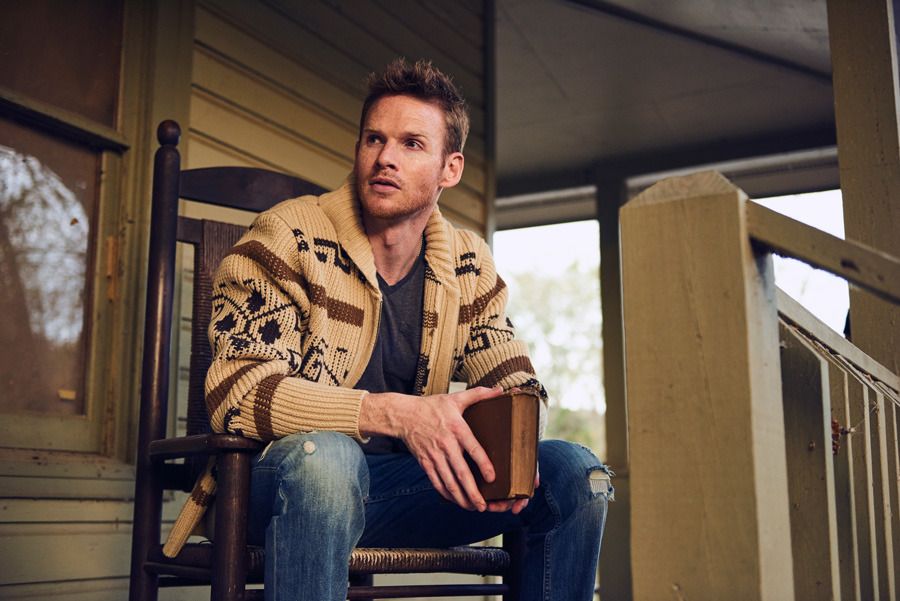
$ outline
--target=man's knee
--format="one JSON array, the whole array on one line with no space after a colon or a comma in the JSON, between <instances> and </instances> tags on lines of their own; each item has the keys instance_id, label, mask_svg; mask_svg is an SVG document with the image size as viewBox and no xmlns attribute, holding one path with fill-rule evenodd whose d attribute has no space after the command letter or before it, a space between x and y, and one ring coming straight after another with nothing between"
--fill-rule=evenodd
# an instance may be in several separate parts
<instances>
[{"instance_id":1,"label":"man's knee","mask_svg":"<svg viewBox=\"0 0 900 601\"><path fill-rule=\"evenodd\" d=\"M610 479L612 472L587 448L574 443L557 440L541 441L539 448L539 471L542 483L550 487L556 498L570 498L577 504L587 503L592 500L612 500L614 490Z\"/></svg>"},{"instance_id":2,"label":"man's knee","mask_svg":"<svg viewBox=\"0 0 900 601\"><path fill-rule=\"evenodd\" d=\"M364 456L358 444L345 435L332 432L311 432L295 434L273 442L253 460L251 479L251 503L248 536L252 544L264 544L267 530L275 519L284 520L284 524L297 524L299 529L308 529L309 524L314 523L326 528L351 527L361 530L364 498L368 495L369 476Z\"/></svg>"},{"instance_id":3,"label":"man's knee","mask_svg":"<svg viewBox=\"0 0 900 601\"><path fill-rule=\"evenodd\" d=\"M290 497L317 505L346 501L359 502L368 494L368 471L362 451L357 443L343 434L332 432L311 432L294 434L276 442L257 458L258 469L275 468L278 493L283 497Z\"/></svg>"}]
</instances>

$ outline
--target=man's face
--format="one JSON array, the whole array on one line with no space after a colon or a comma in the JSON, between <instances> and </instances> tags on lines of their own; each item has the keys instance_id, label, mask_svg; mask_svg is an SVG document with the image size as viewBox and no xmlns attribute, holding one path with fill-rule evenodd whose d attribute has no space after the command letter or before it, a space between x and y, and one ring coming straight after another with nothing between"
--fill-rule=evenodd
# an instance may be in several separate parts
<instances>
[{"instance_id":1,"label":"man's face","mask_svg":"<svg viewBox=\"0 0 900 601\"><path fill-rule=\"evenodd\" d=\"M432 209L442 189L457 184L462 174L462 156L459 152L444 157L446 127L442 112L438 107L410 96L396 95L383 97L372 105L366 118L356 150L354 171L356 175L358 193L363 209L369 216L384 220L401 220Z\"/></svg>"}]
</instances>

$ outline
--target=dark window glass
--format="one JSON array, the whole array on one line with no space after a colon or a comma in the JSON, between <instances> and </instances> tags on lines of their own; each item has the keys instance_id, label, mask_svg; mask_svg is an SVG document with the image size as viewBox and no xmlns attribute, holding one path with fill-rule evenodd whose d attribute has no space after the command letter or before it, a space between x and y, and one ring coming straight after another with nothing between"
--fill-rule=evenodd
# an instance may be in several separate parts
<instances>
[{"instance_id":1,"label":"dark window glass","mask_svg":"<svg viewBox=\"0 0 900 601\"><path fill-rule=\"evenodd\" d=\"M73 112L110 127L116 127L116 105L122 33L122 0L0 0L0 85L25 96Z\"/></svg>"}]
</instances>

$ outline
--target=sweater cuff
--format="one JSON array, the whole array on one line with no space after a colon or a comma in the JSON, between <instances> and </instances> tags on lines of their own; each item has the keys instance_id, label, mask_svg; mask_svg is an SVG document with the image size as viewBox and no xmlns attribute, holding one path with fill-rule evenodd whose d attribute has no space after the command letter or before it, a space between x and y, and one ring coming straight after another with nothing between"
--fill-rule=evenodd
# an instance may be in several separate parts
<instances>
[{"instance_id":1,"label":"sweater cuff","mask_svg":"<svg viewBox=\"0 0 900 601\"><path fill-rule=\"evenodd\" d=\"M348 388L327 386L292 377L270 377L256 386L254 390L243 399L238 421L246 434L261 440L272 440L296 433L316 430L341 432L357 440L362 438L359 432L359 414L364 391Z\"/></svg>"}]
</instances>

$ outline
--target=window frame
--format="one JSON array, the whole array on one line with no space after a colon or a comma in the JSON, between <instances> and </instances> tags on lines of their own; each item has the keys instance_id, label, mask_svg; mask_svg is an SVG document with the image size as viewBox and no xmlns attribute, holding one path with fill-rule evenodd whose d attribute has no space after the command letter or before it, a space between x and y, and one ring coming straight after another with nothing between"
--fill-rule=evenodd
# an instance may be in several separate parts
<instances>
[{"instance_id":1,"label":"window frame","mask_svg":"<svg viewBox=\"0 0 900 601\"><path fill-rule=\"evenodd\" d=\"M0 423L0 435L6 437L0 448L0 485L6 497L65 498L126 498L133 492L135 436L140 384L139 378L146 271L146 256L150 225L149 202L155 132L151 126L162 116L185 119L189 87L181 88L190 79L191 60L183 60L193 44L193 2L182 5L125 2L119 72L116 128L108 127L72 113L0 87L0 111L101 151L93 257L88 272L92 289L86 322L88 341L84 379L85 403L83 416L5 414ZM173 18L180 26L172 30Z\"/></svg>"}]
</instances>

